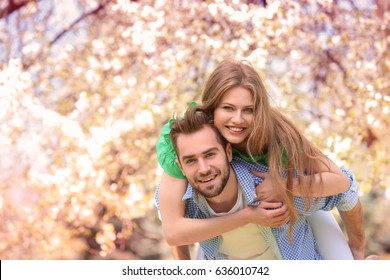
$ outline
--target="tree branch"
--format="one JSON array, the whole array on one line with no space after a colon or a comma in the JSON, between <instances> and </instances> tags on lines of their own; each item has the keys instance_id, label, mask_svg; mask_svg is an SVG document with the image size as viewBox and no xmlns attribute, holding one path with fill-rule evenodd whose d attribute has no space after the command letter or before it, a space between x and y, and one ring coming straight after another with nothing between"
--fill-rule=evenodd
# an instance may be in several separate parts
<instances>
[{"instance_id":1,"label":"tree branch","mask_svg":"<svg viewBox=\"0 0 390 280\"><path fill-rule=\"evenodd\" d=\"M87 13L83 14L73 22L67 27L63 29L60 33L56 35L54 39L49 43L49 47L51 47L53 45L62 37L75 26L80 22L86 18L92 15L96 14L101 10L105 8L109 3L113 1L114 0L105 0L107 1L102 1L98 6L98 7L91 11Z\"/></svg>"},{"instance_id":2,"label":"tree branch","mask_svg":"<svg viewBox=\"0 0 390 280\"><path fill-rule=\"evenodd\" d=\"M29 3L31 0L25 0L21 1L9 0L8 3L8 4L5 8L0 10L0 19L8 17L9 15L18 10ZM36 0L32 0L33 1L31 2L36 2Z\"/></svg>"},{"instance_id":3,"label":"tree branch","mask_svg":"<svg viewBox=\"0 0 390 280\"><path fill-rule=\"evenodd\" d=\"M326 50L325 53L329 61L335 63L338 67L342 73L343 75L344 80L346 80L347 76L347 72L343 65L333 56L329 50Z\"/></svg>"}]
</instances>

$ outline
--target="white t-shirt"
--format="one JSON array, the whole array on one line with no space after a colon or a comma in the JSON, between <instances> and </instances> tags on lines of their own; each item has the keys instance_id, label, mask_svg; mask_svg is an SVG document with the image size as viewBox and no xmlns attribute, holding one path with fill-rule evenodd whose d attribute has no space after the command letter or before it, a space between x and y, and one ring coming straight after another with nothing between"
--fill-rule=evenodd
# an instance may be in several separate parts
<instances>
[{"instance_id":1,"label":"white t-shirt","mask_svg":"<svg viewBox=\"0 0 390 280\"><path fill-rule=\"evenodd\" d=\"M225 254L229 259L248 260L254 260L258 259L267 260L275 260L277 259L271 248L266 242L261 234L259 227L255 224L248 224L244 226L228 232L222 235L222 241L218 252ZM238 188L238 194L236 203L229 212L216 213L208 204L209 212L214 216L222 216L236 212L242 209L246 206L241 187L240 185Z\"/></svg>"}]
</instances>

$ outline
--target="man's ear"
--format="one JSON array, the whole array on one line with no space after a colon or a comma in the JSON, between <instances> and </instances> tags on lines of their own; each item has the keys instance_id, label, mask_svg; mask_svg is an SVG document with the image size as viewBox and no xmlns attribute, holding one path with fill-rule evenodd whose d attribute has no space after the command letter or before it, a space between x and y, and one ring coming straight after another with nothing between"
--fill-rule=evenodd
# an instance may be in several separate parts
<instances>
[{"instance_id":1,"label":"man's ear","mask_svg":"<svg viewBox=\"0 0 390 280\"><path fill-rule=\"evenodd\" d=\"M176 159L176 163L177 163L184 176L186 176L183 170L181 163L178 159Z\"/></svg>"},{"instance_id":2,"label":"man's ear","mask_svg":"<svg viewBox=\"0 0 390 280\"><path fill-rule=\"evenodd\" d=\"M230 143L228 143L226 147L226 154L229 162L233 161L232 160L233 155L232 154L232 148Z\"/></svg>"}]
</instances>

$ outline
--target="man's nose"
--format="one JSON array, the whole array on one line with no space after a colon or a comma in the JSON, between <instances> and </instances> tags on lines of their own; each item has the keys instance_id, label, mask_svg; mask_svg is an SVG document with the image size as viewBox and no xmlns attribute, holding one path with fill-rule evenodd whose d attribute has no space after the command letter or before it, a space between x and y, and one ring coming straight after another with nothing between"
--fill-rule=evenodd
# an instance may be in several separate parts
<instances>
[{"instance_id":1,"label":"man's nose","mask_svg":"<svg viewBox=\"0 0 390 280\"><path fill-rule=\"evenodd\" d=\"M199 172L203 174L208 173L210 168L210 167L207 161L203 159L202 159L200 160L199 161Z\"/></svg>"}]
</instances>

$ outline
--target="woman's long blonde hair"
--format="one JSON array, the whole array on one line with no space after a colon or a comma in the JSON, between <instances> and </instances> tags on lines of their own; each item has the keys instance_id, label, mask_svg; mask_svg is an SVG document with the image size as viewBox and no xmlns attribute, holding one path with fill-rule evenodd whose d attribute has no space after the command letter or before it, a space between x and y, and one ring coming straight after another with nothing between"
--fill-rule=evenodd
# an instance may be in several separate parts
<instances>
[{"instance_id":1,"label":"woman's long blonde hair","mask_svg":"<svg viewBox=\"0 0 390 280\"><path fill-rule=\"evenodd\" d=\"M272 180L275 184L279 193L290 211L290 241L292 238L292 227L297 219L297 213L294 206L292 193L293 179L295 175L302 176L309 176L309 180L299 180L300 184L300 191L307 198L307 202L311 201L312 197L310 188L314 178L311 176L319 172L319 166L318 161L323 155L320 150L307 140L299 130L280 112L270 105L268 94L259 75L253 67L248 63L244 61L240 62L225 60L217 66L207 81L202 96L203 108L211 114L212 114L219 104L225 92L232 88L239 87L247 89L252 95L254 106L254 121L253 130L248 138L245 152L253 158L254 155L267 155L269 172ZM285 186L282 174L287 171L287 186ZM287 162L283 162L283 152L287 157Z\"/></svg>"}]
</instances>

